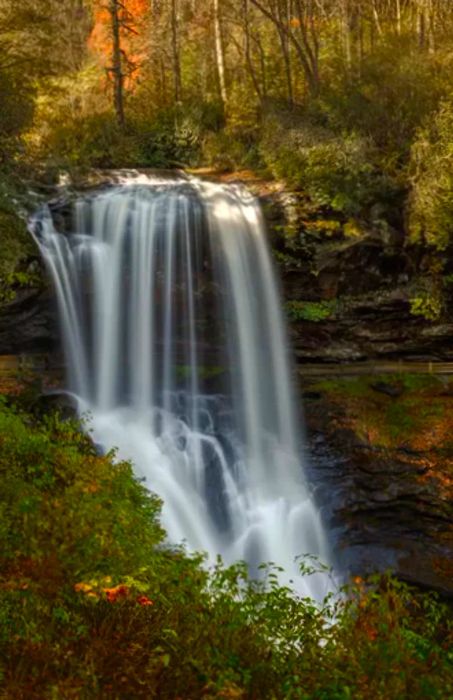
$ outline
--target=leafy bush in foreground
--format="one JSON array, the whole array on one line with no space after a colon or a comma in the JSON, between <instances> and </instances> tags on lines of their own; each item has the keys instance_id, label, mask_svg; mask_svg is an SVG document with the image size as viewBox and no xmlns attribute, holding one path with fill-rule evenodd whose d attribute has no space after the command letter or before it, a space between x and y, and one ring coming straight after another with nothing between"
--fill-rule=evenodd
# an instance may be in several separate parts
<instances>
[{"instance_id":1,"label":"leafy bush in foreground","mask_svg":"<svg viewBox=\"0 0 453 700\"><path fill-rule=\"evenodd\" d=\"M242 563L226 570L220 564L209 574L201 566L202 558L164 545L159 519L159 501L134 479L129 463L113 464L113 455L97 456L89 440L73 425L52 418L40 425L0 404L0 697L29 700L48 698L194 698L221 698L356 699L445 698L453 693L452 625L448 620L448 609L431 596L419 594L386 576L368 585L358 579L338 601L327 600L321 608L280 586L271 567L268 571L267 584L250 581Z\"/></svg>"}]
</instances>

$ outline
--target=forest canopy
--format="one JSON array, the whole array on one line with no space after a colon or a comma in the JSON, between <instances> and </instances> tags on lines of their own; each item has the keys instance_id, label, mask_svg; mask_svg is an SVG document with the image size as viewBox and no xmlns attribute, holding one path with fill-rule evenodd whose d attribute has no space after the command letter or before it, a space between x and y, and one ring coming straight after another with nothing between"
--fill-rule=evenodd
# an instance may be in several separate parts
<instances>
[{"instance_id":1,"label":"forest canopy","mask_svg":"<svg viewBox=\"0 0 453 700\"><path fill-rule=\"evenodd\" d=\"M435 135L452 117L453 6L449 0L145 0L47 0L43 2L0 0L0 89L3 95L0 116L0 161L4 166L38 166L47 172L95 167L187 167L208 166L223 170L250 168L267 172L305 193L315 206L326 207L343 217L404 227L413 238L445 246L452 229L452 166L447 138Z\"/></svg>"}]
</instances>

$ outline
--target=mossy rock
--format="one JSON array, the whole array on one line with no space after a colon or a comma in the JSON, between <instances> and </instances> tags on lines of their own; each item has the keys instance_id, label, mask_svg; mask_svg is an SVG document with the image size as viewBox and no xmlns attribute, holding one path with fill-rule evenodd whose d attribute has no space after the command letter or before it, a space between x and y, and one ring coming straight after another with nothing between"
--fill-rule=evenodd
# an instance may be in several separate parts
<instances>
[{"instance_id":1,"label":"mossy rock","mask_svg":"<svg viewBox=\"0 0 453 700\"><path fill-rule=\"evenodd\" d=\"M340 404L350 420L350 424L359 438L378 446L393 448L404 445L418 449L427 449L431 446L439 448L450 433L449 416L452 415L453 399L447 384L441 378L431 375L409 374L363 376L330 379L319 382L311 388L325 394L333 401ZM389 390L383 391L379 386L385 386Z\"/></svg>"}]
</instances>

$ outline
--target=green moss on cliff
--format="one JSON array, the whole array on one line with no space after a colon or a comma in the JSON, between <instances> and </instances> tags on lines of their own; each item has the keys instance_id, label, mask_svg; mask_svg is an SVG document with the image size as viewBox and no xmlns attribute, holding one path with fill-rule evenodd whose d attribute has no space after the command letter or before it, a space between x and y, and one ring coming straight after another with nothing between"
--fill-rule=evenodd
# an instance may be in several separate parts
<instances>
[{"instance_id":1,"label":"green moss on cliff","mask_svg":"<svg viewBox=\"0 0 453 700\"><path fill-rule=\"evenodd\" d=\"M337 303L335 299L330 301L311 302L305 301L290 301L286 303L286 308L290 319L294 321L302 321L300 320L315 322L319 322L327 320L333 316L337 307Z\"/></svg>"},{"instance_id":2,"label":"green moss on cliff","mask_svg":"<svg viewBox=\"0 0 453 700\"><path fill-rule=\"evenodd\" d=\"M449 388L451 383L433 375L413 374L399 374L393 375L349 377L324 380L314 385L314 389L326 394L336 403L340 404L352 427L360 438L380 446L395 447L402 444L428 447L435 439L440 440L450 432L449 417L453 408L453 397Z\"/></svg>"}]
</instances>

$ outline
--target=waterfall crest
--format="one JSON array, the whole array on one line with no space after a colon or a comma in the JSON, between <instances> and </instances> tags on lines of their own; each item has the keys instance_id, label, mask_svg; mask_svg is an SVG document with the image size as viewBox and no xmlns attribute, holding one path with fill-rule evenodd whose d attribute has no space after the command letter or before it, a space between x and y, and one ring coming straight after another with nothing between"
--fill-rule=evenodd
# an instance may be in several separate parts
<instances>
[{"instance_id":1,"label":"waterfall crest","mask_svg":"<svg viewBox=\"0 0 453 700\"><path fill-rule=\"evenodd\" d=\"M32 225L56 289L71 390L80 398L81 411L90 411L94 440L107 448L117 447L119 457L132 460L138 476L163 499L162 521L171 542L186 541L189 549L206 551L213 558L220 553L227 563L244 558L252 567L269 560L285 568L288 578L297 578L296 554L310 553L326 560L327 549L320 519L304 480L303 447L292 398L286 333L260 209L250 194L238 186L215 185L194 180L140 180L85 195L75 202L62 231L49 207L38 213ZM315 577L298 581L299 590L319 598Z\"/></svg>"}]
</instances>

